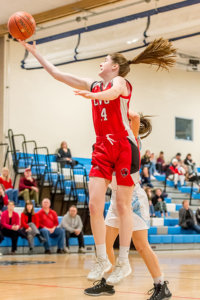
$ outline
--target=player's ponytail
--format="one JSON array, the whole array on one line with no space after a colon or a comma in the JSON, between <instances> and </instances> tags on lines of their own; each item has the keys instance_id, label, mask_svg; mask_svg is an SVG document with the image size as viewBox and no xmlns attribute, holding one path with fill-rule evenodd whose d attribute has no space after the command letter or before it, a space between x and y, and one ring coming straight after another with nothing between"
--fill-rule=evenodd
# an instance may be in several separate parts
<instances>
[{"instance_id":1,"label":"player's ponytail","mask_svg":"<svg viewBox=\"0 0 200 300\"><path fill-rule=\"evenodd\" d=\"M142 63L147 64L154 65L158 66L158 69L162 68L167 70L175 64L176 50L173 46L172 43L165 39L161 38L155 40L146 47L144 51L141 52L141 53L131 60L127 60L122 54L118 53L114 53L110 55L114 63L120 64L119 65L119 76L125 77L129 72L130 70L130 64L138 64Z\"/></svg>"},{"instance_id":2,"label":"player's ponytail","mask_svg":"<svg viewBox=\"0 0 200 300\"><path fill-rule=\"evenodd\" d=\"M141 139L143 139L147 137L152 131L152 125L150 120L149 117L152 117L147 115L145 117L142 113L138 114L140 115L140 122L139 135Z\"/></svg>"}]
</instances>

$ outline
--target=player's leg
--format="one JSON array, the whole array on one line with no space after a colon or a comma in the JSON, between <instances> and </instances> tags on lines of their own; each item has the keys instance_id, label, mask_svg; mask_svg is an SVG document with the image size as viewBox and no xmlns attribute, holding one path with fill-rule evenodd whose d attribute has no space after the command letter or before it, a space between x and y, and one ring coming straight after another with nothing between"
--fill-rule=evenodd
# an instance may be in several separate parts
<instances>
[{"instance_id":1,"label":"player's leg","mask_svg":"<svg viewBox=\"0 0 200 300\"><path fill-rule=\"evenodd\" d=\"M107 283L111 284L115 284L119 283L122 279L126 277L131 273L131 269L128 257L131 238L133 226L132 208L131 206L133 190L133 186L117 186L116 199L116 204L119 217L119 242L120 240L119 257L116 263L115 269L107 279Z\"/></svg>"},{"instance_id":2,"label":"player's leg","mask_svg":"<svg viewBox=\"0 0 200 300\"><path fill-rule=\"evenodd\" d=\"M105 229L105 224L103 215L105 202L105 195L109 182L109 181L103 178L95 177L90 177L89 188L89 193L90 199L89 201L90 217L92 232L94 237L96 249L97 261L96 263L88 275L88 280L97 280L101 279L105 272L109 271L111 264L107 258L106 251L105 238L106 234Z\"/></svg>"},{"instance_id":3,"label":"player's leg","mask_svg":"<svg viewBox=\"0 0 200 300\"><path fill-rule=\"evenodd\" d=\"M118 235L119 231L119 229L106 225L106 250L109 261L113 264L111 265L115 265L115 257L114 250L113 246L116 239Z\"/></svg>"},{"instance_id":4,"label":"player's leg","mask_svg":"<svg viewBox=\"0 0 200 300\"><path fill-rule=\"evenodd\" d=\"M136 249L144 261L154 281L154 286L153 295L148 299L153 300L169 299L171 296L171 294L167 286L167 282L165 281L162 273L160 268L158 259L156 255L151 248L148 241L148 234L147 230L137 230L139 231L134 231L132 234L132 240Z\"/></svg>"}]
</instances>

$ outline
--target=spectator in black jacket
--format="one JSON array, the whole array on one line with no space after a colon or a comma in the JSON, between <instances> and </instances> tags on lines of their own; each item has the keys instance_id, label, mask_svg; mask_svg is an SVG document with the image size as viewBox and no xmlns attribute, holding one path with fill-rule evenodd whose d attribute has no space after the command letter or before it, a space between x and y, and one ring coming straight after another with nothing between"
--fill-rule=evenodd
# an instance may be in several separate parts
<instances>
[{"instance_id":1,"label":"spectator in black jacket","mask_svg":"<svg viewBox=\"0 0 200 300\"><path fill-rule=\"evenodd\" d=\"M69 165L73 166L77 164L78 162L72 159L72 157L70 149L69 149L66 141L63 141L61 144L60 149L58 151L58 162L60 162L62 168L66 167L65 166L65 165Z\"/></svg>"},{"instance_id":2,"label":"spectator in black jacket","mask_svg":"<svg viewBox=\"0 0 200 300\"><path fill-rule=\"evenodd\" d=\"M196 211L196 220L198 225L200 225L200 209L199 207Z\"/></svg>"},{"instance_id":3,"label":"spectator in black jacket","mask_svg":"<svg viewBox=\"0 0 200 300\"><path fill-rule=\"evenodd\" d=\"M185 200L182 202L183 206L180 210L179 213L179 225L184 229L192 229L196 231L198 233L200 233L200 227L197 223L195 216L193 212L189 207L189 201L187 200Z\"/></svg>"},{"instance_id":4,"label":"spectator in black jacket","mask_svg":"<svg viewBox=\"0 0 200 300\"><path fill-rule=\"evenodd\" d=\"M195 163L192 159L192 157L190 153L188 155L187 153L186 159L185 157L184 164L185 164L187 168L187 172L189 181L197 181L198 185L199 183L199 179L200 179L198 175L197 174L196 170Z\"/></svg>"},{"instance_id":5,"label":"spectator in black jacket","mask_svg":"<svg viewBox=\"0 0 200 300\"><path fill-rule=\"evenodd\" d=\"M141 159L141 163L142 175L141 173L142 180L142 184L147 184L147 186L152 187L153 187L152 183L151 182L150 176L150 172L149 170L151 166L151 154L150 150L146 150L146 151L144 155Z\"/></svg>"},{"instance_id":6,"label":"spectator in black jacket","mask_svg":"<svg viewBox=\"0 0 200 300\"><path fill-rule=\"evenodd\" d=\"M152 202L154 206L156 205L159 199L161 199L161 201L164 201L164 196L161 189L159 188L158 187L155 191L155 195L152 199Z\"/></svg>"}]
</instances>

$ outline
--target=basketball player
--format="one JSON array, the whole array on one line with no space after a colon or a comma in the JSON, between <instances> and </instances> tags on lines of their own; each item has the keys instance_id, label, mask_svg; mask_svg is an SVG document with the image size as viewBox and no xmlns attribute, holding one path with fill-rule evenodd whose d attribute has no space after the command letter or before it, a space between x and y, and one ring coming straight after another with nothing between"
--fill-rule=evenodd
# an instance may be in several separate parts
<instances>
[{"instance_id":1,"label":"basketball player","mask_svg":"<svg viewBox=\"0 0 200 300\"><path fill-rule=\"evenodd\" d=\"M112 266L107 257L105 244L106 230L103 215L106 190L112 179L113 172L115 172L117 181L116 202L117 209L119 216L119 231L120 241L119 258L121 269L127 262L130 242L132 234L132 215L131 206L134 183L139 178L139 152L136 140L129 126L128 113L129 104L132 92L132 86L124 77L129 73L131 64L143 63L156 65L160 68L169 69L175 62L174 55L176 51L168 41L160 38L147 46L145 50L132 60L127 60L122 54L116 53L108 55L100 65L100 71L99 75L103 81L95 81L88 79L83 79L60 71L39 54L35 46L19 41L26 49L32 53L50 75L56 79L76 89L75 94L92 100L92 109L94 126L97 137L96 142L92 156L92 168L90 172L89 193L90 199L89 206L92 232L95 240L97 258L94 266L88 275L88 280L99 280Z\"/></svg>"},{"instance_id":2,"label":"basketball player","mask_svg":"<svg viewBox=\"0 0 200 300\"><path fill-rule=\"evenodd\" d=\"M168 299L172 296L167 286L168 282L164 281L163 273L162 275L157 257L150 247L148 240L148 231L150 223L149 206L147 196L145 192L141 187L139 183L136 183L133 193L132 199L133 221L133 227L132 238L134 245L144 261L154 281L154 288L149 291L152 295L149 300L157 300ZM110 206L105 219L106 229L106 247L108 258L114 267L115 264L115 258L113 246L114 242L118 235L119 231L119 220L116 205L116 193L117 189L116 178L114 175L111 183L112 191L112 197L110 202ZM114 294L114 287L108 284L114 285L119 283L120 281L131 273L131 268L129 263L125 264L121 269L119 260L118 258L115 269L105 282L104 278L91 288L85 290L85 294L95 296L104 294L110 295ZM150 134L152 129L151 124L146 117L141 116L141 120L138 114L132 113L129 112L130 126L134 135L138 140L138 130L142 137L142 138L146 137ZM119 267L122 272L117 272Z\"/></svg>"}]
</instances>

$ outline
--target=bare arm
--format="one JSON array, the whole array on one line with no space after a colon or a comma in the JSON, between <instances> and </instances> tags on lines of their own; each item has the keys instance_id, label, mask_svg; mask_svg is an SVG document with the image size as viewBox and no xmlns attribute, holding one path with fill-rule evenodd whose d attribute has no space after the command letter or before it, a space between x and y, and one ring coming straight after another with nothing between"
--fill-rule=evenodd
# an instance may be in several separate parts
<instances>
[{"instance_id":1,"label":"bare arm","mask_svg":"<svg viewBox=\"0 0 200 300\"><path fill-rule=\"evenodd\" d=\"M131 129L136 139L137 138L138 138L139 131L140 125L140 118L139 114L136 113L132 111L129 111L129 117L131 121L130 124Z\"/></svg>"},{"instance_id":2,"label":"bare arm","mask_svg":"<svg viewBox=\"0 0 200 300\"><path fill-rule=\"evenodd\" d=\"M113 79L113 86L109 89L101 92L95 93L84 91L75 91L75 94L78 95L82 96L89 99L96 99L104 101L110 101L115 99L119 96L121 95L124 96L128 96L128 92L125 79L119 76L118 76Z\"/></svg>"},{"instance_id":3,"label":"bare arm","mask_svg":"<svg viewBox=\"0 0 200 300\"><path fill-rule=\"evenodd\" d=\"M40 63L49 74L57 80L62 82L74 88L82 90L86 90L90 91L91 83L92 85L93 80L89 79L80 78L70 74L62 72L56 67L42 56L37 50L35 44L31 45L23 41L19 41L21 45L23 45Z\"/></svg>"}]
</instances>

